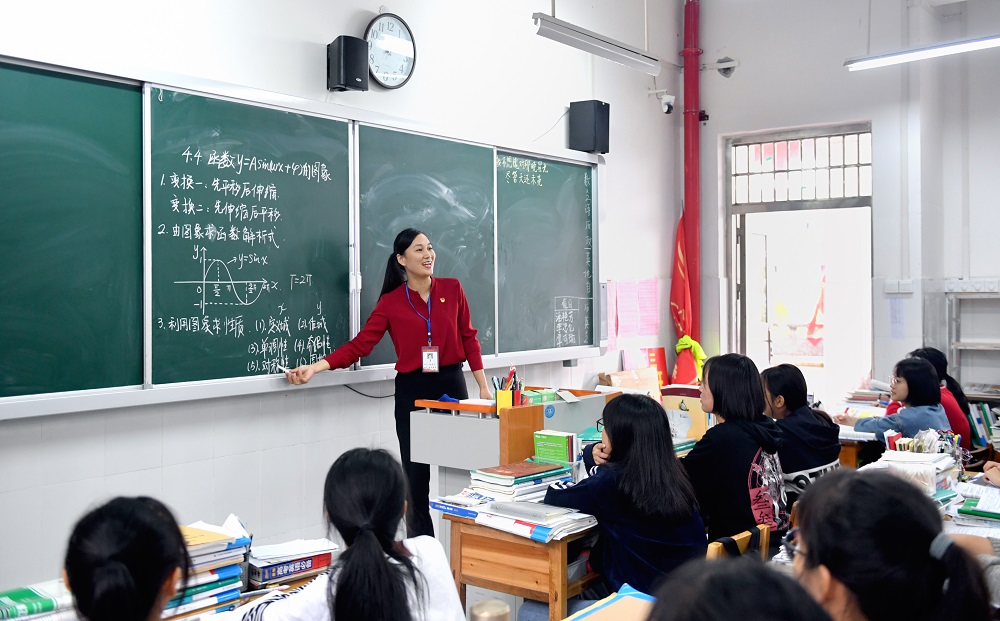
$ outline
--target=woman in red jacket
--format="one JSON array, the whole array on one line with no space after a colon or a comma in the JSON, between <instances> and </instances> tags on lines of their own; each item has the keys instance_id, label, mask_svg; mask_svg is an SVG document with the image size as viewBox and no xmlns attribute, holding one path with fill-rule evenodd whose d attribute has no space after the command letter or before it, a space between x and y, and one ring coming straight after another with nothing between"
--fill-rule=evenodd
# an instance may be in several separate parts
<instances>
[{"instance_id":1,"label":"woman in red jacket","mask_svg":"<svg viewBox=\"0 0 1000 621\"><path fill-rule=\"evenodd\" d=\"M471 324L469 305L458 279L433 277L435 254L427 235L409 227L396 236L387 264L383 285L377 304L357 336L321 360L287 371L286 378L293 384L305 384L317 372L348 367L370 353L388 330L397 356L395 386L395 418L402 462L408 476L411 494L409 536L434 535L429 510L429 465L410 462L410 415L416 399L439 399L444 393L456 398L467 398L468 394L461 364L467 360L484 399L492 398L485 376L477 331Z\"/></svg>"}]
</instances>

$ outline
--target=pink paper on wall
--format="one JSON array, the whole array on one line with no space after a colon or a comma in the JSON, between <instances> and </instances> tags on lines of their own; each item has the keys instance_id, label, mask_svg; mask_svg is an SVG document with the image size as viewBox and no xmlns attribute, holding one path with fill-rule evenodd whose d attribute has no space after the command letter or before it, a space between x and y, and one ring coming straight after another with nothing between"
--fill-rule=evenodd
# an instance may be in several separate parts
<instances>
[{"instance_id":1,"label":"pink paper on wall","mask_svg":"<svg viewBox=\"0 0 1000 621\"><path fill-rule=\"evenodd\" d=\"M638 332L639 336L657 336L659 332L660 319L658 279L647 279L637 282L638 315L639 319Z\"/></svg>"},{"instance_id":2,"label":"pink paper on wall","mask_svg":"<svg viewBox=\"0 0 1000 621\"><path fill-rule=\"evenodd\" d=\"M608 347L609 351L613 351L617 350L617 328L618 324L617 307L617 281L607 280L607 308L609 309L608 316Z\"/></svg>"},{"instance_id":3,"label":"pink paper on wall","mask_svg":"<svg viewBox=\"0 0 1000 621\"><path fill-rule=\"evenodd\" d=\"M618 321L618 338L628 338L638 336L640 319L638 288L636 281L618 281L617 286L617 292L616 301Z\"/></svg>"}]
</instances>

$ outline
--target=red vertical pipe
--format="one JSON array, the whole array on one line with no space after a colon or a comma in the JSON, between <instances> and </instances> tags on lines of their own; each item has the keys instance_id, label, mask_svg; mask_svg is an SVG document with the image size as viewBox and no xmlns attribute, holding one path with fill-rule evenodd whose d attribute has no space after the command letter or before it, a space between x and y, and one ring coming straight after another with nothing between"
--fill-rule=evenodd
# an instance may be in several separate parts
<instances>
[{"instance_id":1,"label":"red vertical pipe","mask_svg":"<svg viewBox=\"0 0 1000 621\"><path fill-rule=\"evenodd\" d=\"M684 150L684 191L685 241L687 249L688 278L692 304L691 313L691 337L700 342L701 307L700 250L700 94L699 79L701 50L699 46L699 0L687 0L685 4L684 31L683 68Z\"/></svg>"}]
</instances>

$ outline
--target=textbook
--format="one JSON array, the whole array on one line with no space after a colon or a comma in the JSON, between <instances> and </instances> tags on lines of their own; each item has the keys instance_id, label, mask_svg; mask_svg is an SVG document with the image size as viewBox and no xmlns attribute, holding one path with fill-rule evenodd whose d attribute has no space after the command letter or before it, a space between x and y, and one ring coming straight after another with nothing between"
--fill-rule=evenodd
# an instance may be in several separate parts
<instances>
[{"instance_id":1,"label":"textbook","mask_svg":"<svg viewBox=\"0 0 1000 621\"><path fill-rule=\"evenodd\" d=\"M448 514L463 518L474 519L478 516L478 509L487 506L484 504L469 506L462 506L444 502L441 499L429 501L429 508L441 511Z\"/></svg>"},{"instance_id":2,"label":"textbook","mask_svg":"<svg viewBox=\"0 0 1000 621\"><path fill-rule=\"evenodd\" d=\"M993 519L994 520L1000 520L1000 513L979 509L978 505L981 499L979 498L966 498L963 504L958 510L959 514Z\"/></svg>"},{"instance_id":3,"label":"textbook","mask_svg":"<svg viewBox=\"0 0 1000 621\"><path fill-rule=\"evenodd\" d=\"M0 591L0 619L11 619L69 608L73 605L72 597L61 579L55 579L19 588L4 591Z\"/></svg>"},{"instance_id":4,"label":"textbook","mask_svg":"<svg viewBox=\"0 0 1000 621\"><path fill-rule=\"evenodd\" d=\"M267 562L251 557L249 568L249 576L252 583L266 583L276 579L293 577L300 574L327 567L332 563L332 553L328 551L314 555L272 564L260 565L257 564Z\"/></svg>"},{"instance_id":5,"label":"textbook","mask_svg":"<svg viewBox=\"0 0 1000 621\"><path fill-rule=\"evenodd\" d=\"M188 576L186 583L187 588L220 581L230 578L242 576L243 571L239 564L231 564L219 568L207 570L197 573L193 573ZM178 581L178 589L182 586Z\"/></svg>"},{"instance_id":6,"label":"textbook","mask_svg":"<svg viewBox=\"0 0 1000 621\"><path fill-rule=\"evenodd\" d=\"M544 478L548 476L570 471L569 467L558 464L538 463L523 461L510 464L475 470L470 473L471 479L492 482L511 484Z\"/></svg>"},{"instance_id":7,"label":"textbook","mask_svg":"<svg viewBox=\"0 0 1000 621\"><path fill-rule=\"evenodd\" d=\"M489 504L489 512L530 521L536 524L547 525L564 515L575 512L572 508L559 507L540 503L509 501L495 501Z\"/></svg>"},{"instance_id":8,"label":"textbook","mask_svg":"<svg viewBox=\"0 0 1000 621\"><path fill-rule=\"evenodd\" d=\"M211 596L218 595L234 588L239 589L242 585L241 577L236 577L212 583L205 584L186 589L182 595L173 597L165 607L170 608L196 601L204 599Z\"/></svg>"},{"instance_id":9,"label":"textbook","mask_svg":"<svg viewBox=\"0 0 1000 621\"><path fill-rule=\"evenodd\" d=\"M589 529L597 525L597 521L592 515L574 512L561 516L548 525L541 525L529 521L481 511L475 518L476 523L531 539L543 543L564 538L569 535Z\"/></svg>"},{"instance_id":10,"label":"textbook","mask_svg":"<svg viewBox=\"0 0 1000 621\"><path fill-rule=\"evenodd\" d=\"M534 456L536 460L548 461L560 463L566 463L576 461L577 434L552 430L534 431Z\"/></svg>"},{"instance_id":11,"label":"textbook","mask_svg":"<svg viewBox=\"0 0 1000 621\"><path fill-rule=\"evenodd\" d=\"M183 614L203 608L217 605L232 601L239 601L241 593L237 587L219 594L207 597L203 599L164 609L161 615L162 620L175 616Z\"/></svg>"}]
</instances>

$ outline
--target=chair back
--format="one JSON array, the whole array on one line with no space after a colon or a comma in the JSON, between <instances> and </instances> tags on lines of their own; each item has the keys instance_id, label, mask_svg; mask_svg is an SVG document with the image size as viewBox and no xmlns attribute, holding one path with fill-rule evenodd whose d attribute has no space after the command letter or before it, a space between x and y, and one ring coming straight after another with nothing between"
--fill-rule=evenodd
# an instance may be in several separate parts
<instances>
[{"instance_id":1,"label":"chair back","mask_svg":"<svg viewBox=\"0 0 1000 621\"><path fill-rule=\"evenodd\" d=\"M759 534L759 553L763 561L767 561L770 541L770 526L763 524L758 524L756 528ZM736 535L732 536L741 555L747 552L748 547L750 546L753 534L749 529ZM721 541L716 541L709 543L706 555L706 559L714 559L729 556L724 545Z\"/></svg>"}]
</instances>

